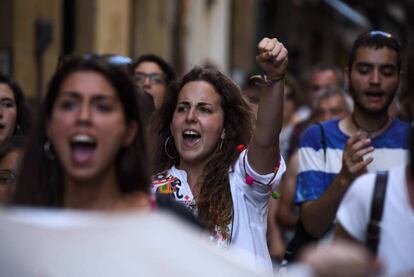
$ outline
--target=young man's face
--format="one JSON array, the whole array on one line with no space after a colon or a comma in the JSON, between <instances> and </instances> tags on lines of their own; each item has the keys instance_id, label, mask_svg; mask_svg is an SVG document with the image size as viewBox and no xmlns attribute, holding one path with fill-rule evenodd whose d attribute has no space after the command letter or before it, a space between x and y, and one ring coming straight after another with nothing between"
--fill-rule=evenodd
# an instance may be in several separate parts
<instances>
[{"instance_id":1,"label":"young man's face","mask_svg":"<svg viewBox=\"0 0 414 277\"><path fill-rule=\"evenodd\" d=\"M379 112L386 112L396 93L399 85L400 77L397 62L397 54L395 50L384 47L377 50L375 47L361 47L356 52L355 59L352 65L351 72L346 72L349 79L349 86L350 92L354 99L355 104L355 108L368 112L378 113Z\"/></svg>"}]
</instances>

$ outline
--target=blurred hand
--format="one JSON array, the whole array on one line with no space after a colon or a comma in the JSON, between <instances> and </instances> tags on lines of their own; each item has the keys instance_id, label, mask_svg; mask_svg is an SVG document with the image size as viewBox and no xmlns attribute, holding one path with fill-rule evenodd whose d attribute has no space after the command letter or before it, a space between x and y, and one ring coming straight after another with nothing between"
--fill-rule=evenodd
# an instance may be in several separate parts
<instances>
[{"instance_id":1,"label":"blurred hand","mask_svg":"<svg viewBox=\"0 0 414 277\"><path fill-rule=\"evenodd\" d=\"M314 271L315 275L319 277L346 277L371 276L380 273L382 269L381 265L369 251L365 248L356 244L343 241L335 241L328 245L322 245L307 247L300 256L300 261L311 267Z\"/></svg>"},{"instance_id":2,"label":"blurred hand","mask_svg":"<svg viewBox=\"0 0 414 277\"><path fill-rule=\"evenodd\" d=\"M373 161L372 157L365 159L363 158L365 155L374 151L374 147L370 146L369 145L371 141L369 138L364 138L359 131L355 136L351 137L346 143L345 148L343 153L342 166L341 170L339 175L345 178L349 184L357 177L367 172L367 165Z\"/></svg>"},{"instance_id":3,"label":"blurred hand","mask_svg":"<svg viewBox=\"0 0 414 277\"><path fill-rule=\"evenodd\" d=\"M258 55L256 56L256 60L259 64L262 69L270 80L279 78L285 74L288 63L288 52L284 45L275 38L271 39L267 38L263 38L258 45Z\"/></svg>"}]
</instances>

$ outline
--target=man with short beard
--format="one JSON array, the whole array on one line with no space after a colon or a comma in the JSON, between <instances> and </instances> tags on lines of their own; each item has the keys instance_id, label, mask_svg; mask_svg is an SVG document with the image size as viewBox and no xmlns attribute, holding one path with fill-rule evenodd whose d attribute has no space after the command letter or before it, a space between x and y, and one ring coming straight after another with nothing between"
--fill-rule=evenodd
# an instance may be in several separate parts
<instances>
[{"instance_id":1,"label":"man with short beard","mask_svg":"<svg viewBox=\"0 0 414 277\"><path fill-rule=\"evenodd\" d=\"M355 103L353 113L341 120L333 120L322 123L322 127L313 124L304 134L301 140L299 151L299 171L297 180L296 203L301 206L300 217L301 223L308 234L317 239L321 238L328 233L333 224L338 207L345 193L352 182L356 177L368 171L372 172L389 169L395 166L407 163L407 142L409 130L409 125L397 119L391 118L388 113L388 109L397 91L400 81L401 59L399 42L391 35L381 31L372 31L360 35L354 43L345 73L350 93Z\"/></svg>"}]
</instances>

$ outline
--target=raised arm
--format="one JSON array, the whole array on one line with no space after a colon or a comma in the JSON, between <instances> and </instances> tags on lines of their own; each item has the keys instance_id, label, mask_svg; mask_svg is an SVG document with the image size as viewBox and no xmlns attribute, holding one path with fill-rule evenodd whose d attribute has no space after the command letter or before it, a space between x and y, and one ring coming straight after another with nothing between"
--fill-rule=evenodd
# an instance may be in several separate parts
<instances>
[{"instance_id":1,"label":"raised arm","mask_svg":"<svg viewBox=\"0 0 414 277\"><path fill-rule=\"evenodd\" d=\"M256 59L266 76L267 85L262 87L258 110L256 127L249 145L249 149L248 160L251 166L260 174L266 174L274 171L275 166L278 164L280 158L279 147L279 134L281 130L283 117L284 87L284 77L288 62L288 53L285 47L276 39L263 38L258 45L258 53Z\"/></svg>"}]
</instances>

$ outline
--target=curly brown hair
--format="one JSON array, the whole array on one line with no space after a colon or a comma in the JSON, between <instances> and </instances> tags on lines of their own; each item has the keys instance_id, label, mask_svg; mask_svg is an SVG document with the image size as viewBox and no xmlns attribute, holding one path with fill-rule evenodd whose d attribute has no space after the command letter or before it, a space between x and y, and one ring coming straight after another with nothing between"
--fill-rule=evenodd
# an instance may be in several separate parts
<instances>
[{"instance_id":1,"label":"curly brown hair","mask_svg":"<svg viewBox=\"0 0 414 277\"><path fill-rule=\"evenodd\" d=\"M233 207L229 179L229 171L233 170L233 166L239 155L236 147L241 144L247 145L251 137L252 131L252 123L253 115L246 101L242 96L240 89L232 80L217 70L195 67L180 80L174 83L170 86L165 98L163 104L154 116L151 126L152 132L155 136L153 148L153 169L154 173L166 170L175 165L179 165L180 159L178 154L172 160L171 153L178 153L173 143L168 143L168 149L169 157L165 151L164 145L168 137L172 136L170 129L179 94L184 85L193 81L205 81L212 85L221 98L221 104L224 114L224 127L226 135L221 147L217 145L216 150L211 156L203 170L200 192L196 200L198 213L201 218L206 222L208 230L213 233L215 229L215 226L219 226L221 234L227 239L228 234L227 227L232 219Z\"/></svg>"}]
</instances>

